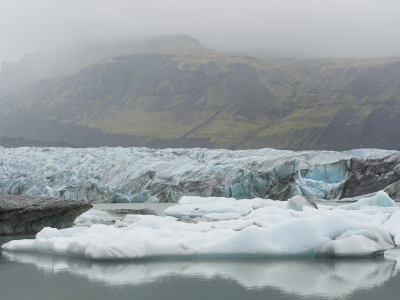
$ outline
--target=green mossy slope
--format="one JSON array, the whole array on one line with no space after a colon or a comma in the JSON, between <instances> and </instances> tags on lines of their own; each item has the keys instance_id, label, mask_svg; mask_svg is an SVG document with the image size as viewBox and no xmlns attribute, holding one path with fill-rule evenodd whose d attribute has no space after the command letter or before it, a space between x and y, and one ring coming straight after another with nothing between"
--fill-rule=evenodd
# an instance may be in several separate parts
<instances>
[{"instance_id":1,"label":"green mossy slope","mask_svg":"<svg viewBox=\"0 0 400 300\"><path fill-rule=\"evenodd\" d=\"M244 55L230 55L210 50L190 40L173 47L165 47L152 52L140 52L112 57L87 67L71 76L44 80L31 87L0 98L0 135L18 136L48 140L59 140L83 146L119 145L126 146L184 147L194 146L239 149L270 147L288 149L324 149L339 150L362 147L400 148L400 137L398 133L400 105L400 57L369 59L314 59L266 60Z\"/></svg>"}]
</instances>

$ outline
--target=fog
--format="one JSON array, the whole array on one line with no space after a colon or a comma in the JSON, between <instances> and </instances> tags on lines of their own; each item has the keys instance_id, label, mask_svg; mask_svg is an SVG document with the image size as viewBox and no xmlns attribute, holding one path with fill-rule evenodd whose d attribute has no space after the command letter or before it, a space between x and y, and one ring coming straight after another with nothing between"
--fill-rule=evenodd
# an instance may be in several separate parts
<instances>
[{"instance_id":1,"label":"fog","mask_svg":"<svg viewBox=\"0 0 400 300\"><path fill-rule=\"evenodd\" d=\"M68 48L90 43L137 39L155 35L186 34L198 39L203 45L216 50L249 53L273 57L371 57L400 55L400 39L398 38L400 25L400 1L396 0L167 0L87 0L83 1L77 0L14 0L0 2L0 61L18 61L25 52L29 54L52 48Z\"/></svg>"}]
</instances>

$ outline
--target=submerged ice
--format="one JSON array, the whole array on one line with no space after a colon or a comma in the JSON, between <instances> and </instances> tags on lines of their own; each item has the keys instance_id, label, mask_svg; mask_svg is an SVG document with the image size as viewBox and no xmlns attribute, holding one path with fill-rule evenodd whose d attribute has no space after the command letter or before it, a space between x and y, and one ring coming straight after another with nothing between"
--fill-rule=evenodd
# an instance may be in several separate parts
<instances>
[{"instance_id":1,"label":"submerged ice","mask_svg":"<svg viewBox=\"0 0 400 300\"><path fill-rule=\"evenodd\" d=\"M352 197L380 190L389 185L400 180L400 152L375 149L363 149L340 152L328 151L308 151L298 152L269 149L247 150L171 149L123 148L94 148L82 149L60 148L23 148L9 149L0 147L0 193L17 195L57 197L95 203L122 202L176 202L183 196L222 197L240 199L266 198L280 200L286 200L296 195L303 195L311 199L330 199ZM392 185L390 195L395 198L400 185Z\"/></svg>"},{"instance_id":2,"label":"submerged ice","mask_svg":"<svg viewBox=\"0 0 400 300\"><path fill-rule=\"evenodd\" d=\"M377 255L395 247L400 240L398 209L386 193L380 192L369 200L359 199L360 205L347 209L335 208L321 205L317 208L311 205L301 197L294 197L287 202L262 199L248 199L244 200L189 197L183 197L178 205L168 208L165 212L168 216L163 217L151 215L128 215L123 219L119 218L114 225L91 224L87 227L76 227L58 230L53 228L45 228L32 240L24 240L12 241L2 246L7 251L30 251L60 255L84 257L93 260L132 260L163 257L368 257ZM90 211L78 219L78 222L110 219L112 215L102 212ZM378 207L391 207L391 212L381 211ZM295 210L291 207L303 208ZM185 216L190 220L181 218Z\"/></svg>"}]
</instances>

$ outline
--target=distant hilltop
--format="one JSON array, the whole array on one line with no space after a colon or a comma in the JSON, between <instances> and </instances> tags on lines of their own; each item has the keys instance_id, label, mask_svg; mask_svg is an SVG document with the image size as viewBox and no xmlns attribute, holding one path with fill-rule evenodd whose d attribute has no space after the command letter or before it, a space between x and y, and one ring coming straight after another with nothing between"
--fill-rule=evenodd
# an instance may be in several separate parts
<instances>
[{"instance_id":1,"label":"distant hilltop","mask_svg":"<svg viewBox=\"0 0 400 300\"><path fill-rule=\"evenodd\" d=\"M0 147L10 148L27 147L60 147L77 148L77 146L64 142L44 142L37 140L30 140L22 138L14 138L10 137L0 136Z\"/></svg>"},{"instance_id":2,"label":"distant hilltop","mask_svg":"<svg viewBox=\"0 0 400 300\"><path fill-rule=\"evenodd\" d=\"M318 149L339 150L366 148L400 149L400 57L357 59L318 58L314 59L283 59L269 60L247 55L218 52L207 48L190 36L174 35L112 45L92 45L73 53L62 52L25 57L18 63L2 64L0 96L0 135L34 140L60 142L87 147L110 146L141 146L157 148L186 147L249 149L266 147L296 150Z\"/></svg>"}]
</instances>

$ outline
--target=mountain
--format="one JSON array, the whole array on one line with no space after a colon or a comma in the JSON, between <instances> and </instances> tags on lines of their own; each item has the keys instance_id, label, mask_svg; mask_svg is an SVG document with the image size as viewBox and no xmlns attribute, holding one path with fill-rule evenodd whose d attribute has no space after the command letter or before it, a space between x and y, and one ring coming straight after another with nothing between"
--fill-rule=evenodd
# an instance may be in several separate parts
<instances>
[{"instance_id":1,"label":"mountain","mask_svg":"<svg viewBox=\"0 0 400 300\"><path fill-rule=\"evenodd\" d=\"M189 36L176 35L174 36L159 36L150 38L127 40L120 40L105 42L89 42L83 45L66 48L59 48L35 53L29 55L25 54L19 62L10 62L4 61L1 63L0 80L0 90L7 91L36 84L41 80L53 77L60 77L73 74L77 72L81 69L109 57L123 53L127 53L143 51L153 51L167 46L172 47L180 46L182 39L200 43Z\"/></svg>"},{"instance_id":2,"label":"mountain","mask_svg":"<svg viewBox=\"0 0 400 300\"><path fill-rule=\"evenodd\" d=\"M0 136L0 147L10 148L29 147L60 147L73 148L77 148L76 146L65 142L58 142L52 141L44 142L37 140L30 140L22 138L14 138L10 137Z\"/></svg>"},{"instance_id":3,"label":"mountain","mask_svg":"<svg viewBox=\"0 0 400 300\"><path fill-rule=\"evenodd\" d=\"M189 36L179 35L155 38L139 51L113 56L83 68L71 75L43 79L36 84L0 93L0 135L47 141L60 141L84 147L111 146L182 147L195 147L245 149L268 147L297 150L312 149L342 150L365 147L392 149L400 149L400 72L400 57L361 59L292 59L268 60L246 55L224 53L211 50Z\"/></svg>"}]
</instances>

